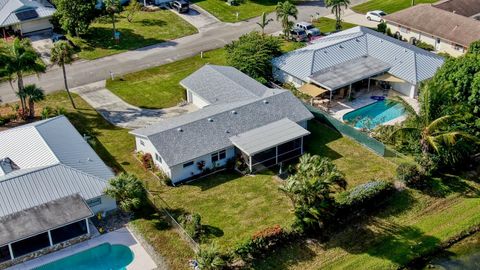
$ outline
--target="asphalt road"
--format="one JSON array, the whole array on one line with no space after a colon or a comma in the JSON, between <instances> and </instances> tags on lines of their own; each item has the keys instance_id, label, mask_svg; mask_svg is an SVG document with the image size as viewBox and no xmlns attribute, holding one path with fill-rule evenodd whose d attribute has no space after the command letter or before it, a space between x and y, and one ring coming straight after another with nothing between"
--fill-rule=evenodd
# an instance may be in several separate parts
<instances>
[{"instance_id":1,"label":"asphalt road","mask_svg":"<svg viewBox=\"0 0 480 270\"><path fill-rule=\"evenodd\" d=\"M67 71L67 75L70 87L75 87L102 80L110 77L110 74L118 75L128 73L171 62L199 54L202 51L206 51L221 47L242 35L253 30L258 30L257 17L249 20L233 24L227 23L217 23L207 29L203 29L200 33L147 47L90 61L76 61L71 65L66 67ZM63 76L61 71L58 67L54 67L39 76L29 76L24 79L26 84L30 84L34 83L43 88L47 94L48 93L63 89ZM298 20L310 21L313 16L324 16L330 14L330 10L324 7L323 1L310 1L305 2L298 6L299 13ZM0 102L5 103L17 100L14 90L8 82L0 84ZM280 24L275 21L268 25L266 29L266 33L272 33L281 30ZM350 2L352 6L367 0L354 0ZM269 16L274 17L274 13Z\"/></svg>"}]
</instances>

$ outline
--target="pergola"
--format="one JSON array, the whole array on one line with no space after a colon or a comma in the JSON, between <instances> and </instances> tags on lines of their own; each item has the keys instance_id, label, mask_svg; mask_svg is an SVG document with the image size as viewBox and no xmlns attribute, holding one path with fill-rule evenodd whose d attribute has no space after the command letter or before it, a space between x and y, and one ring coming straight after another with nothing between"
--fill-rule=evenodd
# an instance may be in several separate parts
<instances>
[{"instance_id":1,"label":"pergola","mask_svg":"<svg viewBox=\"0 0 480 270\"><path fill-rule=\"evenodd\" d=\"M88 218L92 217L93 213L80 195L75 194L15 213L0 218L0 263L6 261L14 259L39 250L50 247L73 238L90 233L88 223Z\"/></svg>"},{"instance_id":2,"label":"pergola","mask_svg":"<svg viewBox=\"0 0 480 270\"><path fill-rule=\"evenodd\" d=\"M237 135L230 138L231 142L240 150L248 162L250 171L258 171L299 156L303 154L303 137L311 133L301 126L287 118L280 120L258 128Z\"/></svg>"}]
</instances>

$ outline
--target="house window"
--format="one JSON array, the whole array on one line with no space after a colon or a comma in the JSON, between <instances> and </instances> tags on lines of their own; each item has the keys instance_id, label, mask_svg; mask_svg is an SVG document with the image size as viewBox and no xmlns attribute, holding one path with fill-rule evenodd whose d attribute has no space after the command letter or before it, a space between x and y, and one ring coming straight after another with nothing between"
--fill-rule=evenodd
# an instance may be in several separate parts
<instances>
[{"instance_id":1,"label":"house window","mask_svg":"<svg viewBox=\"0 0 480 270\"><path fill-rule=\"evenodd\" d=\"M193 165L194 163L194 161L191 161L183 164L183 168L185 168Z\"/></svg>"},{"instance_id":2,"label":"house window","mask_svg":"<svg viewBox=\"0 0 480 270\"><path fill-rule=\"evenodd\" d=\"M459 51L464 52L464 47L460 45L456 44L452 44L454 45L452 46L455 50Z\"/></svg>"},{"instance_id":3,"label":"house window","mask_svg":"<svg viewBox=\"0 0 480 270\"><path fill-rule=\"evenodd\" d=\"M211 159L212 163L214 163L220 160L222 160L226 158L226 150L220 150L222 151L211 154Z\"/></svg>"},{"instance_id":4,"label":"house window","mask_svg":"<svg viewBox=\"0 0 480 270\"><path fill-rule=\"evenodd\" d=\"M140 140L140 145L145 146L145 144L143 140Z\"/></svg>"},{"instance_id":5,"label":"house window","mask_svg":"<svg viewBox=\"0 0 480 270\"><path fill-rule=\"evenodd\" d=\"M155 154L155 159L159 162L161 163L162 161L161 157L156 153Z\"/></svg>"},{"instance_id":6,"label":"house window","mask_svg":"<svg viewBox=\"0 0 480 270\"><path fill-rule=\"evenodd\" d=\"M87 203L89 207L92 207L100 205L102 203L101 198L102 197L97 197L99 198L90 199L92 200L87 200Z\"/></svg>"}]
</instances>

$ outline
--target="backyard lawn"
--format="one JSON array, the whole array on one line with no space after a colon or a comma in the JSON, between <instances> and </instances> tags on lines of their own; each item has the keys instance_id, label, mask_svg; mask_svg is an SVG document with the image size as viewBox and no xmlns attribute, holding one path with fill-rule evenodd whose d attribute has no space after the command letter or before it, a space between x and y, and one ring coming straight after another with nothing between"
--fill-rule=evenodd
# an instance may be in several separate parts
<instances>
[{"instance_id":1,"label":"backyard lawn","mask_svg":"<svg viewBox=\"0 0 480 270\"><path fill-rule=\"evenodd\" d=\"M365 3L352 7L355 12L364 14L369 11L377 10L381 10L389 14L393 13L400 10L405 9L411 6L411 0L371 0ZM416 4L429 3L433 3L439 0L416 0L415 2Z\"/></svg>"},{"instance_id":2,"label":"backyard lawn","mask_svg":"<svg viewBox=\"0 0 480 270\"><path fill-rule=\"evenodd\" d=\"M212 51L206 52L203 59L198 55L182 60L137 72L124 75L113 81L107 79L107 88L127 102L133 105L144 108L165 108L174 106L186 98L184 88L178 83L183 79L207 63L213 64L226 65L225 53L224 49L218 49Z\"/></svg>"},{"instance_id":3,"label":"backyard lawn","mask_svg":"<svg viewBox=\"0 0 480 270\"><path fill-rule=\"evenodd\" d=\"M327 33L336 31L335 30L336 20L324 17L322 17L317 20L316 20L312 23L323 33ZM350 23L341 21L342 29L343 30L345 30L351 28L358 26L357 25Z\"/></svg>"},{"instance_id":4,"label":"backyard lawn","mask_svg":"<svg viewBox=\"0 0 480 270\"><path fill-rule=\"evenodd\" d=\"M269 13L274 11L277 1L275 0L244 0L238 1L240 5L234 6L230 6L226 1L222 0L193 0L192 2L204 9L216 17L220 20L226 22L235 22L244 20L260 16L264 12ZM237 11L238 13L238 20L237 17Z\"/></svg>"},{"instance_id":5,"label":"backyard lawn","mask_svg":"<svg viewBox=\"0 0 480 270\"><path fill-rule=\"evenodd\" d=\"M408 189L393 196L386 203L387 207L363 223L348 228L340 233L332 235L329 241L321 244L314 241L307 242L299 242L277 251L270 257L257 263L256 269L356 269L397 269L417 256L429 252L438 244L456 236L460 233L480 224L480 210L479 185L471 181L467 181L460 178L445 176L442 180L435 179L442 184L443 195L438 194L434 195Z\"/></svg>"},{"instance_id":6,"label":"backyard lawn","mask_svg":"<svg viewBox=\"0 0 480 270\"><path fill-rule=\"evenodd\" d=\"M113 39L112 24L110 17L103 17L97 18L91 26L86 34L81 36L81 38L69 37L81 50L78 55L82 59L94 59L123 52L163 42L184 36L193 34L197 32L196 28L191 25L172 12L167 10L162 10L154 12L138 12L131 23L126 19L125 13L120 13L116 19L116 27L118 32L120 32L120 41L117 45Z\"/></svg>"}]
</instances>

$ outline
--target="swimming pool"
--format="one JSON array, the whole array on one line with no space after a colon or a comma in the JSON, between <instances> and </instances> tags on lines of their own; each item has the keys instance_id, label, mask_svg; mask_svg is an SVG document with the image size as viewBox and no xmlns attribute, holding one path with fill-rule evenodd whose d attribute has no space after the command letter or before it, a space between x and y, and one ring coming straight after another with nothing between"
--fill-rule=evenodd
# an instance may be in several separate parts
<instances>
[{"instance_id":1,"label":"swimming pool","mask_svg":"<svg viewBox=\"0 0 480 270\"><path fill-rule=\"evenodd\" d=\"M121 245L112 245L108 243L105 243L100 245L61 259L36 268L34 270L59 270L63 269L74 270L125 270L127 265L129 265L133 260L133 253L127 246Z\"/></svg>"},{"instance_id":2,"label":"swimming pool","mask_svg":"<svg viewBox=\"0 0 480 270\"><path fill-rule=\"evenodd\" d=\"M343 116L344 122L349 123L353 123L356 128L362 128L372 129L379 125L392 120L401 116L405 113L404 107L399 103L395 103L384 101L377 101L373 103L348 113Z\"/></svg>"}]
</instances>

